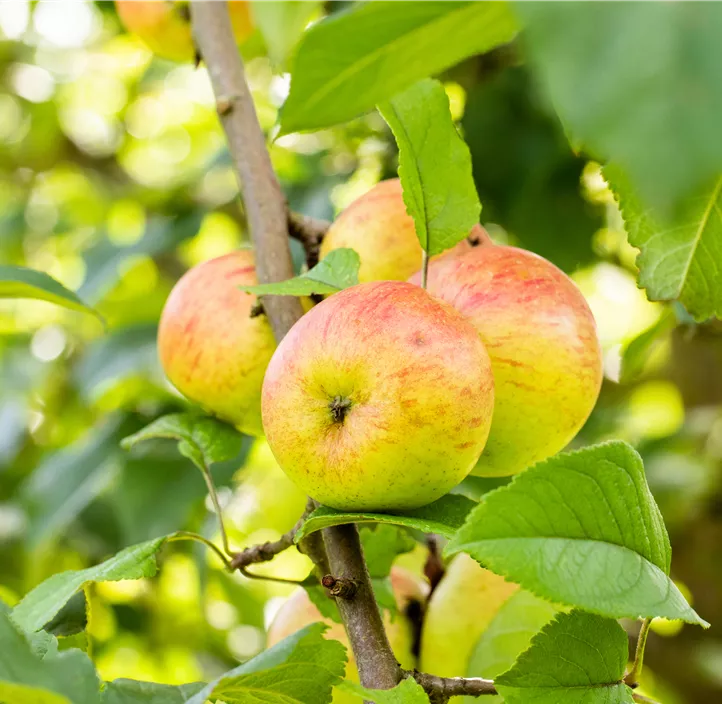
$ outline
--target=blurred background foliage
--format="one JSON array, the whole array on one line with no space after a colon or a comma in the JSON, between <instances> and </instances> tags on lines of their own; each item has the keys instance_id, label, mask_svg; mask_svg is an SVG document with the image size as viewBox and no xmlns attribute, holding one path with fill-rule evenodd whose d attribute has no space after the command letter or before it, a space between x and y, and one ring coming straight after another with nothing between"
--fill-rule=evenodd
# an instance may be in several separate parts
<instances>
[{"instance_id":1,"label":"blurred background foliage","mask_svg":"<svg viewBox=\"0 0 722 704\"><path fill-rule=\"evenodd\" d=\"M231 250L248 241L243 214L205 70L156 58L136 39L122 32L112 3L18 1L0 4L0 263L23 265L47 272L99 309L109 324L106 332L96 319L36 301L0 301L0 597L10 604L53 572L89 565L127 545L183 528L213 536L215 527L200 474L168 444L154 444L126 454L118 441L160 415L187 406L160 374L154 334L163 302L174 283L189 266ZM674 545L673 578L694 596L694 607L713 624L722 622L722 324L694 324L681 307L650 303L635 282L635 250L629 246L617 207L596 163L574 151L524 61L523 45L514 44L450 69L443 77L455 117L471 149L484 224L495 239L539 252L573 275L595 312L605 353L605 382L598 406L574 445L620 437L633 443L644 456L649 482L663 512ZM290 587L226 574L214 557L178 542L165 552L158 578L96 585L88 591L88 644L103 679L127 677L173 683L210 678L263 649L266 625ZM396 174L396 146L382 119L375 113L336 128L281 137L270 146L273 162L294 210L328 219L379 180ZM235 546L276 538L295 523L306 501L274 463L266 444L248 439L236 460L213 467ZM722 637L675 623L657 623L646 653L651 687L666 703L716 701L722 696ZM271 132L288 89L288 32L266 49L257 34L243 48L262 127ZM278 576L303 578L310 568L306 557L290 550L264 569ZM307 3L294 31L309 21L344 4ZM424 556L421 549L401 559L418 570Z\"/></svg>"}]
</instances>

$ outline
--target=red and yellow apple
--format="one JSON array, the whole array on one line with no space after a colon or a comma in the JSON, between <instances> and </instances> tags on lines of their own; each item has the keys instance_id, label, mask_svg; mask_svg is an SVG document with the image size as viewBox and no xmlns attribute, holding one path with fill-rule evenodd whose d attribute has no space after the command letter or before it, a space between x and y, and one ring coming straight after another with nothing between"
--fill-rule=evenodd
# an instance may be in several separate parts
<instances>
[{"instance_id":1,"label":"red and yellow apple","mask_svg":"<svg viewBox=\"0 0 722 704\"><path fill-rule=\"evenodd\" d=\"M396 567L391 570L391 582L399 613L392 618L388 612L385 613L384 623L391 647L398 661L403 668L412 669L416 667L416 659L414 655L415 628L407 615L408 608L412 602L424 603L428 592L428 584L406 570ZM289 598L278 611L268 631L268 647L272 646L309 624L320 621L327 623L330 627L325 634L327 638L340 641L347 649L349 657L346 672L346 678L358 683L358 675L355 663L343 625L324 618L309 598L305 590L299 587ZM358 703L358 698L352 695L336 691L334 693L333 704Z\"/></svg>"},{"instance_id":2,"label":"red and yellow apple","mask_svg":"<svg viewBox=\"0 0 722 704\"><path fill-rule=\"evenodd\" d=\"M473 473L480 476L502 476L515 474L563 449L579 431L596 403L602 379L602 358L594 318L582 294L572 280L543 257L514 247L490 245L475 248L463 255L430 263L428 292L453 306L474 325L491 358L495 387L495 404L492 425L487 444ZM420 281L418 273L411 281Z\"/></svg>"},{"instance_id":3,"label":"red and yellow apple","mask_svg":"<svg viewBox=\"0 0 722 704\"><path fill-rule=\"evenodd\" d=\"M248 250L239 250L200 264L189 270L176 284L167 300L160 321L158 333L158 347L161 363L169 380L184 395L214 415L232 424L244 433L262 435L260 400L264 373L276 347L274 336L266 316L255 312L256 297L238 290L238 285L253 285L257 283L253 253Z\"/></svg>"},{"instance_id":4,"label":"red and yellow apple","mask_svg":"<svg viewBox=\"0 0 722 704\"><path fill-rule=\"evenodd\" d=\"M379 183L348 206L335 220L324 237L320 250L321 260L333 250L341 248L352 248L360 255L359 279L361 283L384 280L406 280L421 268L423 253L417 237L412 217L408 214L403 199L400 179L390 179ZM458 245L433 259L446 258L471 250L471 244L463 239ZM477 224L470 234L478 238L484 236L484 230Z\"/></svg>"},{"instance_id":5,"label":"red and yellow apple","mask_svg":"<svg viewBox=\"0 0 722 704\"><path fill-rule=\"evenodd\" d=\"M188 3L179 2L175 0L116 0L116 8L118 15L126 29L140 38L156 55L175 61L192 61L195 56L195 48L192 36ZM228 4L229 12L234 35L238 45L248 38L253 30L249 5L246 0L231 0Z\"/></svg>"},{"instance_id":6,"label":"red and yellow apple","mask_svg":"<svg viewBox=\"0 0 722 704\"><path fill-rule=\"evenodd\" d=\"M357 285L328 297L297 322L276 350L266 372L262 396L263 425L269 445L280 466L309 496L328 506L343 510L398 510L419 507L442 497L471 471L486 442L493 409L493 380L488 356L472 324L450 306L410 283L385 281Z\"/></svg>"}]
</instances>

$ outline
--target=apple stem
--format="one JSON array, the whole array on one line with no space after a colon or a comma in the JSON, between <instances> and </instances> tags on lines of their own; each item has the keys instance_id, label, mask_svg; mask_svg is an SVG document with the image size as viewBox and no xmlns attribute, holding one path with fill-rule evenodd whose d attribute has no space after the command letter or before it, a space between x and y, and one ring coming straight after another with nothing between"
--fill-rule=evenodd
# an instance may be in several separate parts
<instances>
[{"instance_id":1,"label":"apple stem","mask_svg":"<svg viewBox=\"0 0 722 704\"><path fill-rule=\"evenodd\" d=\"M427 289L428 278L429 260L429 255L427 250L423 250L422 269L422 288Z\"/></svg>"}]
</instances>

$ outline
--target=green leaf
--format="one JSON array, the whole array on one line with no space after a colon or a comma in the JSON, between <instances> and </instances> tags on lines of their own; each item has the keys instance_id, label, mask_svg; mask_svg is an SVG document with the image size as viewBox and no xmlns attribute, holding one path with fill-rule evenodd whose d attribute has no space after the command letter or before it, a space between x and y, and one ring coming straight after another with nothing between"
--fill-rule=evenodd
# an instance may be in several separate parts
<instances>
[{"instance_id":1,"label":"green leaf","mask_svg":"<svg viewBox=\"0 0 722 704\"><path fill-rule=\"evenodd\" d=\"M100 684L92 664L85 654L78 650L71 650L59 654L56 649L45 648L34 652L25 636L20 633L8 614L0 612L0 700L5 704L98 704Z\"/></svg>"},{"instance_id":2,"label":"green leaf","mask_svg":"<svg viewBox=\"0 0 722 704\"><path fill-rule=\"evenodd\" d=\"M532 639L531 647L521 655L512 669L496 678L495 685L507 704L525 704L531 701L540 704L632 704L632 691L622 682L628 658L628 637L617 621L578 611L561 614Z\"/></svg>"},{"instance_id":3,"label":"green leaf","mask_svg":"<svg viewBox=\"0 0 722 704\"><path fill-rule=\"evenodd\" d=\"M719 138L719 117L722 113L722 87L718 74L722 59L722 5L715 3L515 3L515 7L524 23L530 61L537 68L563 123L576 141L580 141L601 160L618 162L630 176L646 204L671 215L682 197L689 195L700 183L719 174L722 163L722 142Z\"/></svg>"},{"instance_id":4,"label":"green leaf","mask_svg":"<svg viewBox=\"0 0 722 704\"><path fill-rule=\"evenodd\" d=\"M342 248L332 251L321 261L309 271L297 277L281 282L237 287L242 291L260 296L265 295L275 295L306 296L314 294L330 294L358 284L358 274L360 263L358 254L353 249Z\"/></svg>"},{"instance_id":5,"label":"green leaf","mask_svg":"<svg viewBox=\"0 0 722 704\"><path fill-rule=\"evenodd\" d=\"M343 623L335 599L330 597L327 589L321 585L315 571L311 571L307 578L301 584L306 591L311 601L317 608L323 617L330 619L337 623Z\"/></svg>"},{"instance_id":6,"label":"green leaf","mask_svg":"<svg viewBox=\"0 0 722 704\"><path fill-rule=\"evenodd\" d=\"M339 642L325 639L322 633L328 628L324 624L316 623L302 629L240 666L219 677L189 700L189 704L203 704L208 699L221 700L227 704L248 704L255 701L267 704L328 704L331 700L332 687L340 682L345 670L346 659L345 648Z\"/></svg>"},{"instance_id":7,"label":"green leaf","mask_svg":"<svg viewBox=\"0 0 722 704\"><path fill-rule=\"evenodd\" d=\"M673 219L664 222L640 202L623 171L615 165L604 168L604 173L617 197L630 243L642 250L636 261L640 270L639 284L646 289L649 300L679 300L698 322L714 316L722 319L722 269L719 264L722 259L722 176L716 179L683 200Z\"/></svg>"},{"instance_id":8,"label":"green leaf","mask_svg":"<svg viewBox=\"0 0 722 704\"><path fill-rule=\"evenodd\" d=\"M648 359L653 349L664 335L675 327L677 321L674 312L671 308L664 311L657 321L628 344L622 353L620 375L620 383L626 384L633 380L641 374Z\"/></svg>"},{"instance_id":9,"label":"green leaf","mask_svg":"<svg viewBox=\"0 0 722 704\"><path fill-rule=\"evenodd\" d=\"M515 19L506 3L492 2L430 2L416 3L374 2L363 4L333 15L305 32L299 45L294 64L289 96L281 111L281 133L317 129L346 121L372 109L376 105L423 77L436 74L469 56L485 52L512 39L517 31Z\"/></svg>"},{"instance_id":10,"label":"green leaf","mask_svg":"<svg viewBox=\"0 0 722 704\"><path fill-rule=\"evenodd\" d=\"M288 58L299 39L307 24L318 11L322 3L311 1L300 2L287 0L272 2L260 0L252 0L251 7L254 23L259 29L265 41L269 56L275 64L282 65Z\"/></svg>"},{"instance_id":11,"label":"green leaf","mask_svg":"<svg viewBox=\"0 0 722 704\"><path fill-rule=\"evenodd\" d=\"M129 450L142 441L159 438L177 440L179 453L191 460L201 471L206 471L211 464L232 459L238 455L243 443L243 436L231 426L214 418L186 413L178 413L161 417L136 433L124 439L120 444L124 449Z\"/></svg>"},{"instance_id":12,"label":"green leaf","mask_svg":"<svg viewBox=\"0 0 722 704\"><path fill-rule=\"evenodd\" d=\"M408 212L414 220L416 232L422 247L431 256L445 251L467 236L472 227L478 222L481 208L472 175L471 159L469 149L460 136L451 117L448 98L441 84L433 79L424 79L386 103L379 104L379 110L393 132L399 148L399 175L403 189L403 198Z\"/></svg>"},{"instance_id":13,"label":"green leaf","mask_svg":"<svg viewBox=\"0 0 722 704\"><path fill-rule=\"evenodd\" d=\"M671 554L668 537L658 508L647 485L641 458L630 446L622 442L611 442L556 456L535 465L516 477L511 484L487 494L445 549L447 556L466 551L483 566L551 602L574 606L609 617L664 617L707 626L692 609L668 576Z\"/></svg>"},{"instance_id":14,"label":"green leaf","mask_svg":"<svg viewBox=\"0 0 722 704\"><path fill-rule=\"evenodd\" d=\"M205 687L205 683L192 683L180 685L169 685L125 679L117 679L104 685L101 700L102 704L184 704Z\"/></svg>"},{"instance_id":15,"label":"green leaf","mask_svg":"<svg viewBox=\"0 0 722 704\"><path fill-rule=\"evenodd\" d=\"M382 579L389 575L394 561L398 555L412 551L417 543L405 529L389 524L380 524L373 526L363 526L360 531L360 536L370 576L374 578Z\"/></svg>"},{"instance_id":16,"label":"green leaf","mask_svg":"<svg viewBox=\"0 0 722 704\"><path fill-rule=\"evenodd\" d=\"M102 320L100 314L76 295L46 273L19 266L0 265L0 298L34 299L47 301L60 306L73 310L92 314Z\"/></svg>"},{"instance_id":17,"label":"green leaf","mask_svg":"<svg viewBox=\"0 0 722 704\"><path fill-rule=\"evenodd\" d=\"M518 590L501 606L485 631L478 640L470 657L465 676L474 677L494 678L511 668L518 656L528 648L532 639L558 612L554 606L525 590ZM500 701L501 697L491 697L484 701Z\"/></svg>"},{"instance_id":18,"label":"green leaf","mask_svg":"<svg viewBox=\"0 0 722 704\"><path fill-rule=\"evenodd\" d=\"M332 526L353 523L381 523L399 525L429 533L436 533L450 538L461 527L470 511L476 504L466 497L457 495L447 495L429 505L410 511L391 514L339 511L323 506L318 507L305 521L295 536L296 543L311 533Z\"/></svg>"},{"instance_id":19,"label":"green leaf","mask_svg":"<svg viewBox=\"0 0 722 704\"><path fill-rule=\"evenodd\" d=\"M413 679L407 678L391 690L373 690L367 689L353 682L346 680L336 687L336 689L349 694L377 704L429 704L428 696L421 686Z\"/></svg>"},{"instance_id":20,"label":"green leaf","mask_svg":"<svg viewBox=\"0 0 722 704\"><path fill-rule=\"evenodd\" d=\"M89 582L106 581L115 581L154 576L157 571L156 554L170 536L164 536L159 538L126 548L101 564L81 570L66 571L54 575L40 584L25 596L13 610L11 615L14 622L24 631L35 631L41 628L52 619L76 592Z\"/></svg>"}]
</instances>

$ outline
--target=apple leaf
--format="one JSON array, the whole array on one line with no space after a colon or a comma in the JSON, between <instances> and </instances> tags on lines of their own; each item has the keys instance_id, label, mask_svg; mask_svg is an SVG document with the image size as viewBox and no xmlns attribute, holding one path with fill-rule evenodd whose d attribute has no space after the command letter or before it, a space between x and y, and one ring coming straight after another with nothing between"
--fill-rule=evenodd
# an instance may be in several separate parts
<instances>
[{"instance_id":1,"label":"apple leaf","mask_svg":"<svg viewBox=\"0 0 722 704\"><path fill-rule=\"evenodd\" d=\"M252 700L268 704L328 704L331 700L332 687L340 682L344 674L347 657L344 646L339 642L325 639L322 634L327 628L325 624L315 623L300 630L238 667L220 676L188 700L188 704L203 704L208 700L221 700L227 704L246 704Z\"/></svg>"},{"instance_id":2,"label":"apple leaf","mask_svg":"<svg viewBox=\"0 0 722 704\"><path fill-rule=\"evenodd\" d=\"M448 556L464 551L468 553L483 566L545 599L614 618L663 617L708 626L689 605L669 577L671 550L662 517L647 485L641 459L632 447L623 442L615 441L556 456L535 465L516 477L510 484L485 495L444 550Z\"/></svg>"},{"instance_id":3,"label":"apple leaf","mask_svg":"<svg viewBox=\"0 0 722 704\"><path fill-rule=\"evenodd\" d=\"M358 274L360 263L359 255L352 249L344 248L331 251L322 261L307 272L297 277L281 282L248 286L239 286L240 290L260 296L266 295L308 296L314 294L330 294L358 284Z\"/></svg>"},{"instance_id":4,"label":"apple leaf","mask_svg":"<svg viewBox=\"0 0 722 704\"><path fill-rule=\"evenodd\" d=\"M358 512L338 511L321 505L308 516L294 537L296 543L311 533L333 526L352 523L366 523L393 524L419 530L426 533L436 533L450 538L461 527L472 508L476 505L472 500L460 495L447 495L436 501L418 509L390 514L367 512Z\"/></svg>"},{"instance_id":5,"label":"apple leaf","mask_svg":"<svg viewBox=\"0 0 722 704\"><path fill-rule=\"evenodd\" d=\"M391 690L373 690L367 689L356 683L346 680L335 688L341 691L359 697L359 702L361 699L378 704L429 704L428 696L422 687L412 678L407 678Z\"/></svg>"},{"instance_id":6,"label":"apple leaf","mask_svg":"<svg viewBox=\"0 0 722 704\"><path fill-rule=\"evenodd\" d=\"M416 3L375 2L361 4L333 15L307 30L302 37L295 57L289 96L281 111L281 133L322 128L343 122L369 111L378 103L387 99L423 77L439 73L469 56L485 52L512 39L517 31L516 21L508 5L500 2L430 2Z\"/></svg>"},{"instance_id":7,"label":"apple leaf","mask_svg":"<svg viewBox=\"0 0 722 704\"><path fill-rule=\"evenodd\" d=\"M528 648L534 635L538 633L559 612L554 606L525 590L518 590L507 599L501 606L486 629L477 642L470 657L466 673L467 677L494 678L511 668L518 656ZM501 697L492 697L484 701L499 701Z\"/></svg>"},{"instance_id":8,"label":"apple leaf","mask_svg":"<svg viewBox=\"0 0 722 704\"><path fill-rule=\"evenodd\" d=\"M574 140L583 144L598 160L618 162L629 175L645 204L669 215L703 181L719 175L722 162L722 142L719 138L719 116L722 112L722 86L718 73L722 60L722 6L718 3L515 3L515 8L524 23L527 51L531 64L536 68L561 119Z\"/></svg>"},{"instance_id":9,"label":"apple leaf","mask_svg":"<svg viewBox=\"0 0 722 704\"><path fill-rule=\"evenodd\" d=\"M211 417L182 413L177 413L160 417L136 433L123 439L120 444L124 449L129 450L142 441L159 438L177 440L179 453L191 460L201 471L207 471L211 464L232 459L240 452L244 437L230 425Z\"/></svg>"},{"instance_id":10,"label":"apple leaf","mask_svg":"<svg viewBox=\"0 0 722 704\"><path fill-rule=\"evenodd\" d=\"M0 265L0 298L15 298L43 300L73 310L92 314L103 322L102 316L94 309L83 301L75 294L46 273L28 268L18 266Z\"/></svg>"},{"instance_id":11,"label":"apple leaf","mask_svg":"<svg viewBox=\"0 0 722 704\"><path fill-rule=\"evenodd\" d=\"M125 679L117 679L105 684L101 697L102 704L184 704L205 687L205 683L192 683L180 685L170 685Z\"/></svg>"},{"instance_id":12,"label":"apple leaf","mask_svg":"<svg viewBox=\"0 0 722 704\"><path fill-rule=\"evenodd\" d=\"M269 56L276 65L281 65L285 63L295 46L307 24L318 11L321 3L309 0L302 2L289 0L270 2L263 0L252 0L250 4L254 23L260 30L265 42Z\"/></svg>"},{"instance_id":13,"label":"apple leaf","mask_svg":"<svg viewBox=\"0 0 722 704\"><path fill-rule=\"evenodd\" d=\"M620 375L620 383L626 384L640 375L644 368L646 362L655 346L659 343L666 333L674 328L677 321L673 310L669 308L663 312L658 321L644 331L630 342L622 352Z\"/></svg>"},{"instance_id":14,"label":"apple leaf","mask_svg":"<svg viewBox=\"0 0 722 704\"><path fill-rule=\"evenodd\" d=\"M617 165L605 167L604 174L616 194L631 245L642 249L636 263L640 269L639 284L646 289L649 300L679 300L699 323L713 316L722 318L722 192L722 177L717 178L682 201L673 219L664 223L639 201L626 176Z\"/></svg>"},{"instance_id":15,"label":"apple leaf","mask_svg":"<svg viewBox=\"0 0 722 704\"><path fill-rule=\"evenodd\" d=\"M89 582L126 580L154 576L157 571L156 555L170 536L165 536L126 548L101 564L81 570L67 571L55 574L30 591L15 607L11 614L12 620L24 631L35 631L41 628L56 615L76 592Z\"/></svg>"},{"instance_id":16,"label":"apple leaf","mask_svg":"<svg viewBox=\"0 0 722 704\"><path fill-rule=\"evenodd\" d=\"M623 682L628 656L628 639L626 633L615 620L579 611L560 614L532 639L530 648L522 654L510 670L496 678L495 685L507 704L525 704L531 700L539 704L629 704L633 703L632 692Z\"/></svg>"},{"instance_id":17,"label":"apple leaf","mask_svg":"<svg viewBox=\"0 0 722 704\"><path fill-rule=\"evenodd\" d=\"M393 132L399 148L399 175L403 190L403 196L407 211L412 216L421 246L432 256L452 247L467 236L474 224L478 223L481 207L473 180L470 151L454 125L450 112L448 98L441 84L433 79L424 79L386 103L379 105L379 110Z\"/></svg>"},{"instance_id":18,"label":"apple leaf","mask_svg":"<svg viewBox=\"0 0 722 704\"><path fill-rule=\"evenodd\" d=\"M92 663L82 651L74 649L58 653L57 647L39 652L34 652L25 635L20 632L7 613L0 612L0 700L5 704L94 704L99 703L100 684Z\"/></svg>"},{"instance_id":19,"label":"apple leaf","mask_svg":"<svg viewBox=\"0 0 722 704\"><path fill-rule=\"evenodd\" d=\"M374 578L382 579L389 575L394 561L398 555L412 551L417 543L406 530L398 526L382 523L370 526L363 526L360 531L360 537L370 576Z\"/></svg>"}]
</instances>

